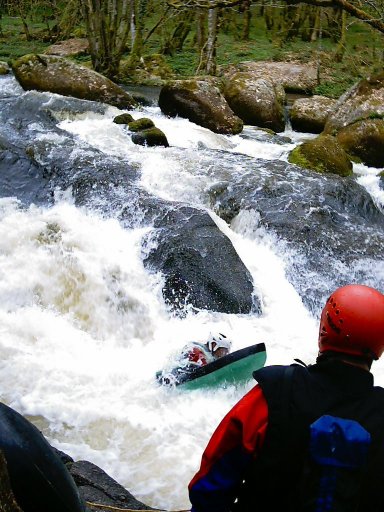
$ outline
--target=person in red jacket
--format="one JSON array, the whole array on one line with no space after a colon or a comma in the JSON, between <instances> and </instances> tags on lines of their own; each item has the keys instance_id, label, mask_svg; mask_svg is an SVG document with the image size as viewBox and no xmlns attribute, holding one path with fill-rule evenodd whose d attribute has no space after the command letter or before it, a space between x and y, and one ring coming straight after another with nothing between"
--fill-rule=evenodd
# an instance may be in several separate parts
<instances>
[{"instance_id":1,"label":"person in red jacket","mask_svg":"<svg viewBox=\"0 0 384 512\"><path fill-rule=\"evenodd\" d=\"M212 362L217 359L229 354L232 344L231 340L221 333L214 334L210 333L208 339L205 343L191 342L185 346L182 350L181 358L180 359L182 367L192 369L195 367L200 367Z\"/></svg>"},{"instance_id":2,"label":"person in red jacket","mask_svg":"<svg viewBox=\"0 0 384 512\"><path fill-rule=\"evenodd\" d=\"M254 512L270 510L290 511L325 510L329 511L352 510L362 512L384 511L384 389L373 386L373 377L370 371L372 362L380 357L384 350L384 295L376 289L362 285L347 285L334 291L325 304L321 316L318 342L319 352L315 365L268 366L253 373L257 383L226 415L213 434L203 454L200 468L189 484L189 496L193 512ZM314 492L312 486L302 487L303 468L314 456L312 442L313 427L319 418L335 419L337 423L335 432L340 432L339 423L348 422L359 427L370 442L365 451L365 459L356 470L350 470L349 477L354 474L351 489L327 496L322 506L303 506L305 492ZM353 459L357 452L355 448L351 451ZM337 461L340 467L349 463ZM341 507L337 500L345 501Z\"/></svg>"}]
</instances>

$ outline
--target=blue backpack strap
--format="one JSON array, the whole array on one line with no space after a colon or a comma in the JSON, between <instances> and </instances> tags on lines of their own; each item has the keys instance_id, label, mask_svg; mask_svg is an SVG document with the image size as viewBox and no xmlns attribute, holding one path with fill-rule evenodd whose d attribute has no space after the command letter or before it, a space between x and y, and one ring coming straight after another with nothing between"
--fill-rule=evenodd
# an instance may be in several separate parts
<instances>
[{"instance_id":1,"label":"blue backpack strap","mask_svg":"<svg viewBox=\"0 0 384 512\"><path fill-rule=\"evenodd\" d=\"M324 415L310 425L310 455L312 459L321 469L321 474L315 508L315 512L323 512L337 510L353 510L357 504L353 502L358 494L360 480L359 476L367 461L369 447L371 440L370 434L355 420L344 419L328 415ZM338 490L340 486L348 491L343 497L344 503L336 503L340 494Z\"/></svg>"}]
</instances>

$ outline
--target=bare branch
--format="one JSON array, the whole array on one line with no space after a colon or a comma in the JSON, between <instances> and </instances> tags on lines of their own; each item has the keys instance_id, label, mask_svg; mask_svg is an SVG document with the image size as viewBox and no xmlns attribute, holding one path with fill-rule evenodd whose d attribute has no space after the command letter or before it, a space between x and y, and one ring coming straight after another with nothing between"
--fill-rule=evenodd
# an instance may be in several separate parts
<instances>
[{"instance_id":1,"label":"bare branch","mask_svg":"<svg viewBox=\"0 0 384 512\"><path fill-rule=\"evenodd\" d=\"M374 28L384 33L384 23L380 18L375 18L368 13L364 10L360 9L347 0L290 0L290 3L295 4L304 3L321 7L336 7L340 8L344 10L353 16L365 22Z\"/></svg>"},{"instance_id":2,"label":"bare branch","mask_svg":"<svg viewBox=\"0 0 384 512\"><path fill-rule=\"evenodd\" d=\"M165 0L168 5L177 9L184 8L196 8L209 9L209 10L217 8L223 8L232 7L240 4L242 0Z\"/></svg>"},{"instance_id":3,"label":"bare branch","mask_svg":"<svg viewBox=\"0 0 384 512\"><path fill-rule=\"evenodd\" d=\"M296 5L302 3L322 7L340 8L355 17L365 22L374 28L384 33L384 26L383 17L376 3L371 0L367 0L363 5L369 6L377 12L378 17L373 17L367 10L359 8L348 0L288 0L285 5ZM240 4L242 0L166 0L167 4L172 7L177 9L186 8L200 8L204 9L225 8L232 7Z\"/></svg>"}]
</instances>

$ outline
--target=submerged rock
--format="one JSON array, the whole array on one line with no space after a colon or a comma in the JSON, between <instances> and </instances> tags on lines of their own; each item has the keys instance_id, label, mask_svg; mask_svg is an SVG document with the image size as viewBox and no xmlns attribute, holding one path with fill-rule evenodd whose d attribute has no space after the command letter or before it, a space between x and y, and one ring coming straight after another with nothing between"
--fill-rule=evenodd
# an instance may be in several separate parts
<instances>
[{"instance_id":1,"label":"submerged rock","mask_svg":"<svg viewBox=\"0 0 384 512\"><path fill-rule=\"evenodd\" d=\"M47 205L53 203L53 188L48 171L34 159L33 152L27 149L23 150L10 143L0 136L0 197L15 197L24 204L32 204Z\"/></svg>"},{"instance_id":2,"label":"submerged rock","mask_svg":"<svg viewBox=\"0 0 384 512\"><path fill-rule=\"evenodd\" d=\"M159 216L155 222L155 227L161 228L155 233L156 248L150 251L144 262L147 268L161 271L164 275L163 294L167 303L176 311L181 311L189 305L197 309L205 309L227 313L241 313L260 312L261 308L259 299L253 297L253 281L250 273L238 255L229 239L224 235L206 212L188 206L176 205L164 215Z\"/></svg>"}]
</instances>

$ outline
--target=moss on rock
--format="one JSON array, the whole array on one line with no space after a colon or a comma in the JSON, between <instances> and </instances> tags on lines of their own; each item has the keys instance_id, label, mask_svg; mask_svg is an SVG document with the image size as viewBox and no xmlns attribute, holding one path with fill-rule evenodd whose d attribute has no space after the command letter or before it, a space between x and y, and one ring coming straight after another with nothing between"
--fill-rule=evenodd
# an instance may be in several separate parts
<instances>
[{"instance_id":1,"label":"moss on rock","mask_svg":"<svg viewBox=\"0 0 384 512\"><path fill-rule=\"evenodd\" d=\"M311 140L305 142L294 149L289 155L289 162L320 173L329 173L336 174L343 177L353 175L352 164L347 154L334 137L327 135L323 135Z\"/></svg>"},{"instance_id":2,"label":"moss on rock","mask_svg":"<svg viewBox=\"0 0 384 512\"><path fill-rule=\"evenodd\" d=\"M152 127L136 132L132 136L132 140L135 144L145 146L151 147L156 146L161 146L168 147L169 145L168 141L164 133L158 128Z\"/></svg>"},{"instance_id":3,"label":"moss on rock","mask_svg":"<svg viewBox=\"0 0 384 512\"><path fill-rule=\"evenodd\" d=\"M113 122L117 124L125 124L127 125L135 120L134 119L129 113L125 113L117 116L113 119Z\"/></svg>"},{"instance_id":4,"label":"moss on rock","mask_svg":"<svg viewBox=\"0 0 384 512\"><path fill-rule=\"evenodd\" d=\"M129 130L133 132L138 132L155 127L155 126L152 120L148 118L141 118L137 120L134 120L128 124Z\"/></svg>"}]
</instances>

